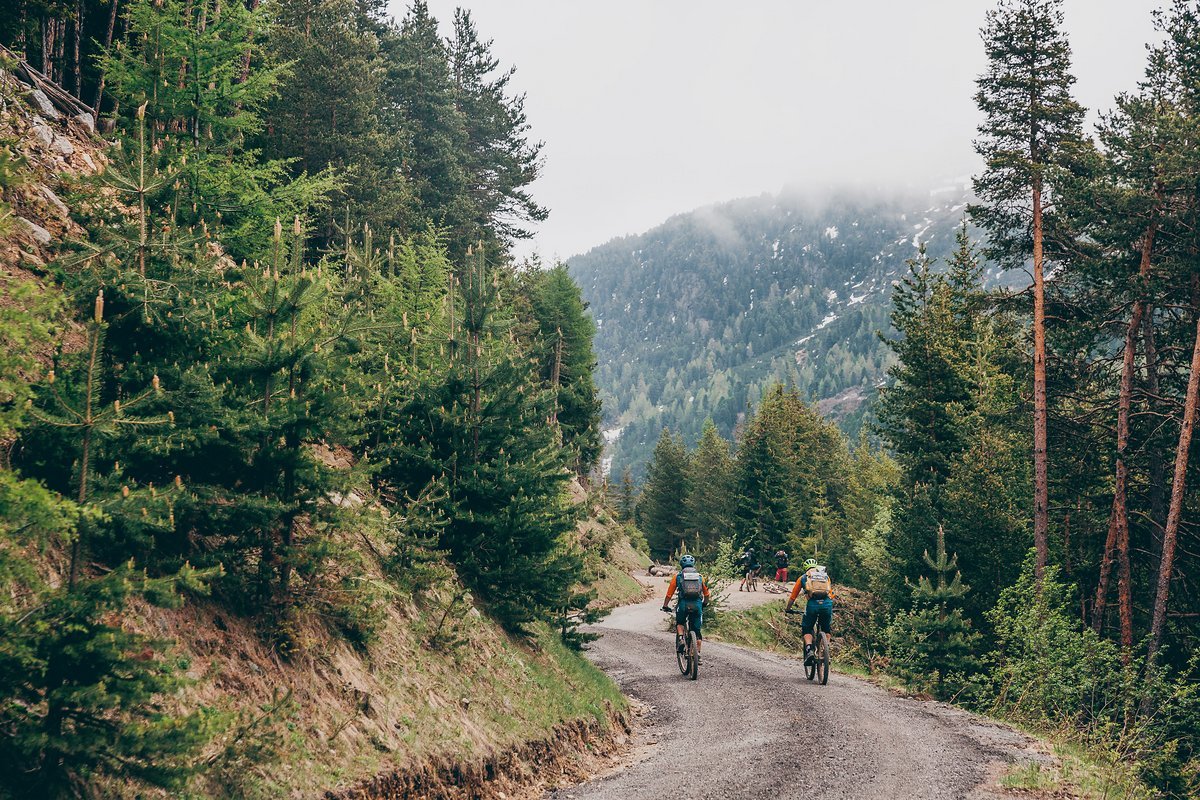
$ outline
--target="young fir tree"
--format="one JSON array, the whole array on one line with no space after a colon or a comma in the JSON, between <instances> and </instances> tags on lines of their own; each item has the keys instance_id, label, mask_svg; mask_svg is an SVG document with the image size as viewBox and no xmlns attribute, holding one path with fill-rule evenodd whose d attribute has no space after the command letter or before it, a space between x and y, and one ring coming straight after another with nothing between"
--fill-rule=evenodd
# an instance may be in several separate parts
<instances>
[{"instance_id":1,"label":"young fir tree","mask_svg":"<svg viewBox=\"0 0 1200 800\"><path fill-rule=\"evenodd\" d=\"M166 643L127 629L120 621L131 599L137 597L155 606L176 607L181 603L180 591L203 592L215 572L184 568L170 576L151 579L125 565L100 578L82 581L72 590L41 588L21 610L0 615L0 768L0 789L13 798L70 798L85 796L102 778L113 778L147 786L179 790L200 765L196 757L212 735L211 710L201 708L183 715L174 710L172 695L188 683L186 663L169 655Z\"/></svg>"},{"instance_id":2,"label":"young fir tree","mask_svg":"<svg viewBox=\"0 0 1200 800\"><path fill-rule=\"evenodd\" d=\"M695 541L696 548L709 552L720 541L732 538L735 501L733 492L734 464L729 443L720 436L712 420L707 420L698 444L688 461L686 483L689 489L683 511L683 522L689 537Z\"/></svg>"},{"instance_id":3,"label":"young fir tree","mask_svg":"<svg viewBox=\"0 0 1200 800\"><path fill-rule=\"evenodd\" d=\"M929 690L937 697L944 698L954 693L959 681L979 668L980 663L976 653L981 637L971 626L958 605L970 589L962 580L957 568L957 555L947 555L943 528L938 527L936 557L924 552L925 565L936 574L934 580L922 575L915 585L910 584L912 609L898 614L887 630L888 648L893 666L901 676L913 684Z\"/></svg>"},{"instance_id":4,"label":"young fir tree","mask_svg":"<svg viewBox=\"0 0 1200 800\"><path fill-rule=\"evenodd\" d=\"M660 559L669 559L684 541L684 506L688 489L686 480L688 456L682 441L664 427L649 464L637 507L639 525L645 533L653 556Z\"/></svg>"},{"instance_id":5,"label":"young fir tree","mask_svg":"<svg viewBox=\"0 0 1200 800\"><path fill-rule=\"evenodd\" d=\"M1066 231L1054 222L1053 203L1060 173L1076 158L1083 138L1081 128L1083 109L1072 97L1071 53L1062 25L1062 0L1004 0L988 15L983 36L989 67L978 80L977 104L985 116L975 147L986 163L985 171L975 179L974 188L981 202L971 207L972 218L989 236L988 256L1006 266L1019 268L1032 258L1033 270L1032 302L1033 382L1034 537L1040 574L1049 556L1049 489L1047 441L1048 403L1046 381L1045 262L1048 248L1051 257L1070 247Z\"/></svg>"},{"instance_id":6,"label":"young fir tree","mask_svg":"<svg viewBox=\"0 0 1200 800\"><path fill-rule=\"evenodd\" d=\"M638 497L637 489L633 480L631 467L626 466L622 471L620 483L617 491L616 504L616 514L618 519L624 523L634 522L635 513Z\"/></svg>"},{"instance_id":7,"label":"young fir tree","mask_svg":"<svg viewBox=\"0 0 1200 800\"><path fill-rule=\"evenodd\" d=\"M560 264L549 270L534 272L527 277L525 288L537 327L533 334L532 349L538 359L542 376L556 396L554 418L562 434L563 444L576 454L576 471L584 476L595 467L602 449L600 434L600 402L594 380L595 357L592 345L596 325L588 314L578 286L570 276L565 265Z\"/></svg>"},{"instance_id":8,"label":"young fir tree","mask_svg":"<svg viewBox=\"0 0 1200 800\"><path fill-rule=\"evenodd\" d=\"M511 290L512 276L498 267L489 267L482 252L469 260L462 285L448 297L448 342L428 368L412 375L407 401L398 407L376 456L384 461L380 474L397 490L413 496L430 485L445 493L446 524L439 532L439 546L448 552L461 578L498 621L515 630L566 606L581 567L579 557L565 546L564 537L573 528L576 514L567 494L568 458L547 421L554 397L542 388L527 354L521 352L511 333L513 320L507 315L501 289Z\"/></svg>"}]
</instances>

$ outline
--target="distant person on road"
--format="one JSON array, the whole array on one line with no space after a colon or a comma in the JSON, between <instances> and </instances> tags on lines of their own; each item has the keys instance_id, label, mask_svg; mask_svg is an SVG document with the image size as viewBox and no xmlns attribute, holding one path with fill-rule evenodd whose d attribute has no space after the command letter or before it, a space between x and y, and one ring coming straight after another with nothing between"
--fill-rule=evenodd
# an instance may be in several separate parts
<instances>
[{"instance_id":1,"label":"distant person on road","mask_svg":"<svg viewBox=\"0 0 1200 800\"><path fill-rule=\"evenodd\" d=\"M663 612L670 612L669 602L678 588L679 596L675 610L677 632L681 638L687 633L685 627L690 616L692 621L691 626L696 635L698 658L702 645L703 606L711 599L710 590L706 580L695 568L695 558L688 553L680 557L680 571L670 580L662 608Z\"/></svg>"},{"instance_id":2,"label":"distant person on road","mask_svg":"<svg viewBox=\"0 0 1200 800\"><path fill-rule=\"evenodd\" d=\"M801 591L805 593L806 605L802 623L802 629L804 644L804 664L811 663L813 656L813 637L816 624L821 624L821 630L828 635L831 631L833 604L833 596L832 584L826 567L819 565L815 559L809 558L803 564L804 572L795 583L786 605L785 612L790 611Z\"/></svg>"},{"instance_id":3,"label":"distant person on road","mask_svg":"<svg viewBox=\"0 0 1200 800\"><path fill-rule=\"evenodd\" d=\"M756 574L762 568L755 554L753 547L748 546L740 557L738 562L742 573L742 580L739 586L739 591L745 590L747 582L752 574Z\"/></svg>"},{"instance_id":4,"label":"distant person on road","mask_svg":"<svg viewBox=\"0 0 1200 800\"><path fill-rule=\"evenodd\" d=\"M788 554L782 549L776 551L775 556L776 568L775 581L782 583L786 583L788 576Z\"/></svg>"}]
</instances>

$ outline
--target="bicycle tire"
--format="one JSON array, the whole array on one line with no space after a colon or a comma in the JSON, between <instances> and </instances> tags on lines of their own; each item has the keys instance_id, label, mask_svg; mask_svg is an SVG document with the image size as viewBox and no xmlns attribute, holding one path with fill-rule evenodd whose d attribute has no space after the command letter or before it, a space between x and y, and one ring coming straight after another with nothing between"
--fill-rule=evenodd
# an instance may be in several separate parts
<instances>
[{"instance_id":1,"label":"bicycle tire","mask_svg":"<svg viewBox=\"0 0 1200 800\"><path fill-rule=\"evenodd\" d=\"M828 634L821 630L820 635L820 642L818 656L816 660L816 668L821 685L826 685L828 681L830 662L829 639Z\"/></svg>"},{"instance_id":2,"label":"bicycle tire","mask_svg":"<svg viewBox=\"0 0 1200 800\"><path fill-rule=\"evenodd\" d=\"M687 647L690 671L689 676L693 681L698 679L699 661L699 657L697 641L694 631L689 630L687 636Z\"/></svg>"},{"instance_id":3,"label":"bicycle tire","mask_svg":"<svg viewBox=\"0 0 1200 800\"><path fill-rule=\"evenodd\" d=\"M686 648L686 640L681 637L676 633L676 648L677 664L682 675L687 675L690 667L689 660ZM678 647L681 642L684 644L683 648Z\"/></svg>"},{"instance_id":4,"label":"bicycle tire","mask_svg":"<svg viewBox=\"0 0 1200 800\"><path fill-rule=\"evenodd\" d=\"M816 675L816 660L815 656L811 663L806 661L804 664L804 670L806 677L809 681L813 681Z\"/></svg>"}]
</instances>

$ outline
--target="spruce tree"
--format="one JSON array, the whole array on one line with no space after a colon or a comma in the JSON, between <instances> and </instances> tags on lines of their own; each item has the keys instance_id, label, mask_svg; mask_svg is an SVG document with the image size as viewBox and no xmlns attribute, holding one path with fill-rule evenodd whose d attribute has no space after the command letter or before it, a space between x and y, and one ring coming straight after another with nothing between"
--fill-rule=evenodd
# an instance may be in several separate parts
<instances>
[{"instance_id":1,"label":"spruce tree","mask_svg":"<svg viewBox=\"0 0 1200 800\"><path fill-rule=\"evenodd\" d=\"M975 149L986 161L985 171L975 179L974 188L981 202L970 209L973 219L989 236L988 257L1008 267L1019 268L1032 258L1033 270L1032 298L1033 380L1034 539L1038 554L1039 576L1049 557L1049 490L1047 439L1045 284L1047 249L1052 258L1070 248L1069 235L1056 221L1053 204L1062 171L1070 167L1081 147L1083 109L1072 97L1071 51L1063 30L1062 0L1004 0L988 16L983 35L989 68L978 80L977 105L985 115Z\"/></svg>"},{"instance_id":2,"label":"spruce tree","mask_svg":"<svg viewBox=\"0 0 1200 800\"><path fill-rule=\"evenodd\" d=\"M735 507L734 488L734 464L729 443L720 437L711 419L706 421L699 443L689 458L686 479L688 490L683 511L683 522L689 538L694 540L696 548L709 552L718 542L732 537Z\"/></svg>"},{"instance_id":3,"label":"spruce tree","mask_svg":"<svg viewBox=\"0 0 1200 800\"><path fill-rule=\"evenodd\" d=\"M602 448L600 433L600 402L594 380L595 358L592 343L596 325L587 313L579 288L570 276L565 265L560 264L551 269L531 274L527 279L526 291L537 327L533 334L532 348L539 361L542 376L556 395L554 419L562 433L563 444L576 454L576 469L581 475L586 474L597 464Z\"/></svg>"},{"instance_id":4,"label":"spruce tree","mask_svg":"<svg viewBox=\"0 0 1200 800\"><path fill-rule=\"evenodd\" d=\"M639 525L645 533L653 557L663 560L669 559L684 541L684 506L688 490L686 479L688 458L683 442L664 427L651 459L647 466L647 472L637 507Z\"/></svg>"},{"instance_id":5,"label":"spruce tree","mask_svg":"<svg viewBox=\"0 0 1200 800\"><path fill-rule=\"evenodd\" d=\"M633 480L631 467L626 466L622 471L616 502L616 515L621 522L629 523L634 520L637 497L637 490Z\"/></svg>"},{"instance_id":6,"label":"spruce tree","mask_svg":"<svg viewBox=\"0 0 1200 800\"><path fill-rule=\"evenodd\" d=\"M976 655L981 637L970 625L958 604L969 590L957 569L957 555L948 555L945 546L945 533L939 525L935 557L924 552L924 562L936 577L921 576L916 584L910 584L912 608L896 617L888 629L889 652L894 668L912 684L927 688L941 699L951 694L961 680L979 668L980 662Z\"/></svg>"}]
</instances>

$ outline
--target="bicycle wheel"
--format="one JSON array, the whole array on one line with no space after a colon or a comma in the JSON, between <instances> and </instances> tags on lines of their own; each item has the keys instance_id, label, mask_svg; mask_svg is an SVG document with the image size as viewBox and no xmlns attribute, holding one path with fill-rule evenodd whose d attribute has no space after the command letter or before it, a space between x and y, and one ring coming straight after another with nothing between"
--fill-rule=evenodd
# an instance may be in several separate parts
<instances>
[{"instance_id":1,"label":"bicycle wheel","mask_svg":"<svg viewBox=\"0 0 1200 800\"><path fill-rule=\"evenodd\" d=\"M821 685L827 684L829 673L830 660L829 643L829 636L822 630L819 635L819 641L815 661L815 668L818 674L819 681Z\"/></svg>"},{"instance_id":2,"label":"bicycle wheel","mask_svg":"<svg viewBox=\"0 0 1200 800\"><path fill-rule=\"evenodd\" d=\"M685 640L676 633L676 651L677 661L681 674L686 675L688 674L690 666ZM680 643L684 643L684 647L679 647Z\"/></svg>"},{"instance_id":3,"label":"bicycle wheel","mask_svg":"<svg viewBox=\"0 0 1200 800\"><path fill-rule=\"evenodd\" d=\"M698 677L699 663L699 653L697 641L694 631L689 630L687 636L687 648L690 672L684 674L689 674L691 679L695 681Z\"/></svg>"},{"instance_id":4,"label":"bicycle wheel","mask_svg":"<svg viewBox=\"0 0 1200 800\"><path fill-rule=\"evenodd\" d=\"M813 661L804 663L804 669L806 677L810 682L815 679L817 668L817 660L816 660L815 651Z\"/></svg>"}]
</instances>

